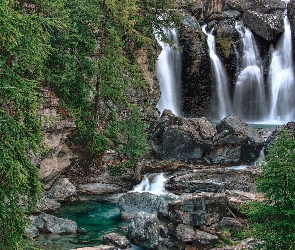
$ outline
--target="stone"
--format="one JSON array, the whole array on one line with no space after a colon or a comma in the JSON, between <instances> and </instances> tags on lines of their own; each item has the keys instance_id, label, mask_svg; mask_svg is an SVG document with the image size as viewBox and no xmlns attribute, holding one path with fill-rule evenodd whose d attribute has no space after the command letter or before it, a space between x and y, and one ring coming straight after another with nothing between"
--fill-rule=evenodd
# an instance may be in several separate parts
<instances>
[{"instance_id":1,"label":"stone","mask_svg":"<svg viewBox=\"0 0 295 250\"><path fill-rule=\"evenodd\" d=\"M159 243L159 221L156 216L157 215L147 213L142 211L135 214L135 215L128 226L128 231L127 236L131 241L132 242L139 246L149 249L156 249Z\"/></svg>"},{"instance_id":2,"label":"stone","mask_svg":"<svg viewBox=\"0 0 295 250\"><path fill-rule=\"evenodd\" d=\"M200 247L202 249L207 248L217 242L218 238L217 236L208 233L203 231L198 230L191 226L180 224L179 224L176 229L176 236L180 241L188 243L196 247Z\"/></svg>"},{"instance_id":3,"label":"stone","mask_svg":"<svg viewBox=\"0 0 295 250\"><path fill-rule=\"evenodd\" d=\"M78 194L76 192L76 187L66 178L60 178L60 179L56 181L50 189L46 192L46 196L49 198L59 201L66 201L71 199Z\"/></svg>"},{"instance_id":4,"label":"stone","mask_svg":"<svg viewBox=\"0 0 295 250\"><path fill-rule=\"evenodd\" d=\"M131 245L128 239L124 236L114 233L110 233L103 236L104 240L107 244L113 245L121 249L128 249L126 248L131 247Z\"/></svg>"},{"instance_id":5,"label":"stone","mask_svg":"<svg viewBox=\"0 0 295 250\"><path fill-rule=\"evenodd\" d=\"M229 217L223 217L221 221L219 222L219 226L221 230L224 229L229 229L232 234L242 231L244 228L244 227L237 219Z\"/></svg>"},{"instance_id":6,"label":"stone","mask_svg":"<svg viewBox=\"0 0 295 250\"><path fill-rule=\"evenodd\" d=\"M168 204L169 219L173 222L198 227L204 225L210 225L219 222L225 214L228 201L226 195L223 193L215 194L217 193L201 193L197 194L193 194L187 195L181 200L179 200Z\"/></svg>"},{"instance_id":7,"label":"stone","mask_svg":"<svg viewBox=\"0 0 295 250\"><path fill-rule=\"evenodd\" d=\"M70 220L56 217L56 216L51 215L44 213L43 213L38 216L35 216L33 220L32 221L32 225L37 228L40 232L45 232L55 234L75 234L77 230L77 225L75 221Z\"/></svg>"},{"instance_id":8,"label":"stone","mask_svg":"<svg viewBox=\"0 0 295 250\"><path fill-rule=\"evenodd\" d=\"M124 194L120 196L118 201L118 205L120 209L121 215L124 218L132 218L136 212L142 211L164 217L168 217L168 204L173 201L181 198L178 196L173 194L169 194L157 195L147 192L130 192Z\"/></svg>"},{"instance_id":9,"label":"stone","mask_svg":"<svg viewBox=\"0 0 295 250\"><path fill-rule=\"evenodd\" d=\"M77 187L77 191L82 194L94 194L98 195L103 194L107 194L120 193L123 191L122 187L113 184L95 183L90 183L86 184L82 184Z\"/></svg>"},{"instance_id":10,"label":"stone","mask_svg":"<svg viewBox=\"0 0 295 250\"><path fill-rule=\"evenodd\" d=\"M58 210L61 206L62 205L58 202L56 200L45 197L44 197L38 202L37 207L37 212L44 212L44 213L48 212L52 212Z\"/></svg>"}]
</instances>

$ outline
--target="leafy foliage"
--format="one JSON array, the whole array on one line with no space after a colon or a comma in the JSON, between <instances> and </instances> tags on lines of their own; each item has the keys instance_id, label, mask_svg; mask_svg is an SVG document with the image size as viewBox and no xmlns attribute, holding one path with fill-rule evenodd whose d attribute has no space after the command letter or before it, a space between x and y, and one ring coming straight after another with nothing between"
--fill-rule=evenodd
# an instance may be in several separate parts
<instances>
[{"instance_id":1,"label":"leafy foliage","mask_svg":"<svg viewBox=\"0 0 295 250\"><path fill-rule=\"evenodd\" d=\"M139 109L128 95L129 90L146 91L146 84L135 58L134 49L145 47L151 51L154 43L153 28L161 34L161 27L172 25L175 18L171 0L53 0L49 1L39 0L22 1L10 0L0 0L0 201L0 249L25 249L26 245L23 237L27 223L27 213L32 211L41 193L41 187L38 170L30 158L39 153L42 137L40 119L37 113L41 98L39 91L40 87L45 85L56 92L65 108L75 119L78 129L73 138L90 157L95 157L110 147L114 147L129 161L124 164L124 168L134 164L136 159L147 150L145 129ZM126 112L131 116L123 116Z\"/></svg>"},{"instance_id":2,"label":"leafy foliage","mask_svg":"<svg viewBox=\"0 0 295 250\"><path fill-rule=\"evenodd\" d=\"M258 181L258 189L264 193L266 200L262 203L253 203L249 214L254 224L256 234L265 240L265 249L294 249L295 247L295 193L295 140L287 131L283 131L279 136L274 146L271 148L269 153L266 158L266 162L262 167L262 174Z\"/></svg>"}]
</instances>

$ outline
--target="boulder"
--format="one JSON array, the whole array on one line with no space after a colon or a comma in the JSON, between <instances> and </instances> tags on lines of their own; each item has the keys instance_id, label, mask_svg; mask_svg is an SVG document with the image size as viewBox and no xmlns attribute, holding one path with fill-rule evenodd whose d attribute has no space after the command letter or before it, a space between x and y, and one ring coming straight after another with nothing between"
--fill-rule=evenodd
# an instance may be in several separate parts
<instances>
[{"instance_id":1,"label":"boulder","mask_svg":"<svg viewBox=\"0 0 295 250\"><path fill-rule=\"evenodd\" d=\"M158 122L152 130L151 135L151 141L154 153L159 159L179 160L207 165L212 164L234 165L252 163L257 159L264 144L264 139L255 129L250 126L239 117L235 115L231 115L223 119L220 123L216 125L216 129L206 118L186 118L174 116L171 111L165 110L160 118Z\"/></svg>"},{"instance_id":2,"label":"boulder","mask_svg":"<svg viewBox=\"0 0 295 250\"><path fill-rule=\"evenodd\" d=\"M128 237L131 241L139 246L149 249L156 249L158 245L159 241L159 221L156 216L157 215L147 213L142 211L135 214L135 215L128 226L128 231L127 235Z\"/></svg>"},{"instance_id":3,"label":"boulder","mask_svg":"<svg viewBox=\"0 0 295 250\"><path fill-rule=\"evenodd\" d=\"M168 205L169 216L170 220L174 222L179 224L183 224L193 226L210 225L219 222L225 214L228 201L226 195L223 193L215 194L217 193L201 193L197 194L187 195L184 199L173 202Z\"/></svg>"},{"instance_id":4,"label":"boulder","mask_svg":"<svg viewBox=\"0 0 295 250\"><path fill-rule=\"evenodd\" d=\"M120 207L121 216L125 218L132 218L136 212L144 211L145 212L165 217L169 216L168 215L168 204L173 201L181 198L177 195L171 194L157 195L147 192L141 192L143 193L135 192L126 193L119 197L118 203L119 209Z\"/></svg>"},{"instance_id":5,"label":"boulder","mask_svg":"<svg viewBox=\"0 0 295 250\"><path fill-rule=\"evenodd\" d=\"M284 30L283 17L284 19L284 12L279 10L269 14L265 14L255 11L247 10L244 14L242 19L245 25L258 35L268 41L271 41L280 35Z\"/></svg>"},{"instance_id":6,"label":"boulder","mask_svg":"<svg viewBox=\"0 0 295 250\"><path fill-rule=\"evenodd\" d=\"M71 199L78 194L76 192L76 187L66 178L60 178L60 179L56 181L50 189L46 192L46 196L51 199L53 199L59 201L66 201Z\"/></svg>"},{"instance_id":7,"label":"boulder","mask_svg":"<svg viewBox=\"0 0 295 250\"><path fill-rule=\"evenodd\" d=\"M77 225L75 221L70 220L56 217L56 216L51 215L44 213L43 213L38 216L35 216L32 222L32 226L33 226L39 230L39 232L43 232L55 234L72 234L76 233L77 229Z\"/></svg>"},{"instance_id":8,"label":"boulder","mask_svg":"<svg viewBox=\"0 0 295 250\"><path fill-rule=\"evenodd\" d=\"M244 228L244 227L237 219L229 217L223 217L221 221L219 222L219 226L221 230L227 228L225 229L229 229L232 234L242 231Z\"/></svg>"},{"instance_id":9,"label":"boulder","mask_svg":"<svg viewBox=\"0 0 295 250\"><path fill-rule=\"evenodd\" d=\"M128 239L124 236L114 233L110 233L103 236L104 240L107 244L113 245L121 249L126 249L130 247L131 247L131 245Z\"/></svg>"},{"instance_id":10,"label":"boulder","mask_svg":"<svg viewBox=\"0 0 295 250\"><path fill-rule=\"evenodd\" d=\"M151 139L153 149L157 156L162 159L181 160L196 159L200 159L208 146L212 143L213 136L215 135L216 131L210 122L205 118L188 118L178 117L174 116L170 110L164 110L160 118L158 123L155 127L152 132Z\"/></svg>"},{"instance_id":11,"label":"boulder","mask_svg":"<svg viewBox=\"0 0 295 250\"><path fill-rule=\"evenodd\" d=\"M249 163L253 162L257 159L264 144L264 139L257 130L250 126L244 121L239 117L235 115L229 115L216 125L216 128L218 133L215 138L214 148L218 148L218 150L213 150L214 154L219 151L223 156L233 157L230 155L236 153L238 158L237 163ZM231 161L235 161L234 159Z\"/></svg>"}]
</instances>

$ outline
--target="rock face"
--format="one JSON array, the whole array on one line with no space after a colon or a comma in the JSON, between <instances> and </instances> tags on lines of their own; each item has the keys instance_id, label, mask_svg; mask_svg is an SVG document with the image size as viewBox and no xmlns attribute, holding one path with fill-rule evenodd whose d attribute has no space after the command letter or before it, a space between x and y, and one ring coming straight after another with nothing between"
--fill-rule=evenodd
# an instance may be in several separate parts
<instances>
[{"instance_id":1,"label":"rock face","mask_svg":"<svg viewBox=\"0 0 295 250\"><path fill-rule=\"evenodd\" d=\"M264 140L259 133L248 125L237 116L233 115L227 117L214 127L206 118L190 118L176 117L169 111L165 110L152 131L151 141L153 149L157 157L161 159L180 160L204 164L222 164L226 165L233 164L243 164L252 162L256 160L264 144Z\"/></svg>"},{"instance_id":2,"label":"rock face","mask_svg":"<svg viewBox=\"0 0 295 250\"><path fill-rule=\"evenodd\" d=\"M150 214L142 211L135 214L135 215L128 226L128 237L136 244L142 247L144 247L148 249L154 249L158 246L159 240L159 221L155 215L154 214Z\"/></svg>"},{"instance_id":3,"label":"rock face","mask_svg":"<svg viewBox=\"0 0 295 250\"><path fill-rule=\"evenodd\" d=\"M60 108L59 104L59 100L54 93L44 88L42 90L44 95L43 97L45 101L43 105L38 112L41 117L42 124L44 129L44 144L47 149L47 153L42 156L41 159L32 159L40 168L40 172L42 180L45 184L45 188L48 189L53 182L55 181L65 168L69 166L71 162L75 157L73 153L67 144L67 138L70 133L76 128L76 126L72 118L64 118L65 111Z\"/></svg>"},{"instance_id":4,"label":"rock face","mask_svg":"<svg viewBox=\"0 0 295 250\"><path fill-rule=\"evenodd\" d=\"M212 89L211 78L211 73L210 61L207 47L206 38L194 16L187 15L179 29L180 37L179 43L182 48L182 60L183 70L182 74L183 108L184 113L188 116L197 117L208 114L210 106L210 101Z\"/></svg>"}]
</instances>

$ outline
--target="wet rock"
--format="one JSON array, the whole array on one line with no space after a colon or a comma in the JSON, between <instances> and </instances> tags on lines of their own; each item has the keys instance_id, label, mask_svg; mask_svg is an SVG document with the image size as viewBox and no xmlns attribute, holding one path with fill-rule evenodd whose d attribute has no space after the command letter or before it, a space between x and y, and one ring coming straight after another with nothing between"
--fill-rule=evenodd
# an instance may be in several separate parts
<instances>
[{"instance_id":1,"label":"wet rock","mask_svg":"<svg viewBox=\"0 0 295 250\"><path fill-rule=\"evenodd\" d=\"M32 224L35 227L40 231L38 232L45 232L55 234L69 234L76 233L77 229L77 225L76 222L66 219L59 218L48 214L43 213L38 216L34 217Z\"/></svg>"},{"instance_id":2,"label":"wet rock","mask_svg":"<svg viewBox=\"0 0 295 250\"><path fill-rule=\"evenodd\" d=\"M96 183L90 183L88 184L82 184L77 187L78 192L84 194L107 194L120 193L123 191L122 187L112 184Z\"/></svg>"},{"instance_id":3,"label":"wet rock","mask_svg":"<svg viewBox=\"0 0 295 250\"><path fill-rule=\"evenodd\" d=\"M243 17L243 21L245 25L249 27L255 33L263 38L268 41L272 41L274 39L284 31L284 27L283 20L284 16L283 11L276 11L270 14L263 14L259 12L255 11L251 11L249 10L244 13Z\"/></svg>"},{"instance_id":4,"label":"wet rock","mask_svg":"<svg viewBox=\"0 0 295 250\"><path fill-rule=\"evenodd\" d=\"M58 210L61 206L61 204L55 200L45 197L43 197L37 205L37 212L52 212Z\"/></svg>"},{"instance_id":5,"label":"wet rock","mask_svg":"<svg viewBox=\"0 0 295 250\"><path fill-rule=\"evenodd\" d=\"M157 248L159 241L159 221L155 215L151 214L142 211L135 214L135 215L128 226L128 233L127 235L130 240L134 243L142 247L144 247L148 249L153 249Z\"/></svg>"},{"instance_id":6,"label":"wet rock","mask_svg":"<svg viewBox=\"0 0 295 250\"><path fill-rule=\"evenodd\" d=\"M168 205L169 216L170 220L176 223L188 225L193 226L210 225L219 222L225 214L227 205L227 196L223 193L218 194L212 193L202 193L198 194L187 195L183 200L173 202Z\"/></svg>"},{"instance_id":7,"label":"wet rock","mask_svg":"<svg viewBox=\"0 0 295 250\"><path fill-rule=\"evenodd\" d=\"M181 198L178 196L173 194L169 194L157 195L147 192L140 193L138 192L129 192L131 193L126 193L121 196L118 201L118 205L120 209L121 216L125 218L132 218L136 212L142 211L153 214L166 217L168 216L168 204L173 201Z\"/></svg>"},{"instance_id":8,"label":"wet rock","mask_svg":"<svg viewBox=\"0 0 295 250\"><path fill-rule=\"evenodd\" d=\"M209 112L210 101L212 89L211 68L209 53L207 47L206 37L203 33L195 17L187 15L184 20L184 21L179 30L179 42L182 49L182 79L183 111L186 116L193 117L207 116Z\"/></svg>"},{"instance_id":9,"label":"wet rock","mask_svg":"<svg viewBox=\"0 0 295 250\"><path fill-rule=\"evenodd\" d=\"M104 240L107 244L113 245L121 249L128 249L126 248L131 247L131 245L128 239L124 236L114 233L110 233L103 236Z\"/></svg>"},{"instance_id":10,"label":"wet rock","mask_svg":"<svg viewBox=\"0 0 295 250\"><path fill-rule=\"evenodd\" d=\"M59 180L55 182L51 188L46 192L46 196L51 199L53 199L59 201L66 201L71 199L78 194L76 192L76 187L66 178L60 178Z\"/></svg>"}]
</instances>

